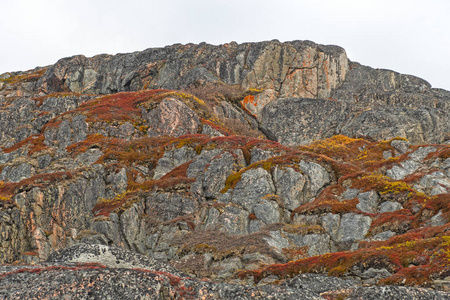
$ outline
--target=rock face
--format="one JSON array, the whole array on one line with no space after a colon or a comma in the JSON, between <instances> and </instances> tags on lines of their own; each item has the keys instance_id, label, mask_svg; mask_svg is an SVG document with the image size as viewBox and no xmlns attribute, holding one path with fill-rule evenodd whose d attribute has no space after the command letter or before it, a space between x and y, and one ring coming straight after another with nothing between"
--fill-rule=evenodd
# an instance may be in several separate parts
<instances>
[{"instance_id":1,"label":"rock face","mask_svg":"<svg viewBox=\"0 0 450 300\"><path fill-rule=\"evenodd\" d=\"M64 58L49 67L0 75L0 287L0 298L39 298L53 296L59 298L138 298L163 299L182 298L231 299L361 299L382 298L403 299L448 299L450 269L448 261L450 218L449 104L450 92L431 88L424 80L386 70L375 70L350 61L342 48L298 41L283 43L272 41L260 43L213 45L177 45L127 54Z\"/></svg>"},{"instance_id":2,"label":"rock face","mask_svg":"<svg viewBox=\"0 0 450 300\"><path fill-rule=\"evenodd\" d=\"M147 50L130 54L120 54L115 56L101 55L90 58L76 56L59 60L55 65L48 68L44 75L36 84L36 88L42 88L46 92L56 92L68 90L79 93L109 94L124 91L134 91L146 88L155 88L178 89L200 81L222 81L228 84L239 84L246 88L256 87L275 90L278 97L298 97L327 98L335 88L343 82L349 69L347 55L341 47L318 45L309 41L297 41L286 43L272 41L268 42L242 44L232 43L216 46L206 44L194 45L177 45Z\"/></svg>"},{"instance_id":3,"label":"rock face","mask_svg":"<svg viewBox=\"0 0 450 300\"><path fill-rule=\"evenodd\" d=\"M330 280L327 276L308 274L299 276L281 285L269 286L270 285L251 287L227 283L218 283L205 280L201 281L173 271L169 273L163 263L152 262L146 257L130 252L104 246L81 244L52 255L46 263L26 267L0 266L0 275L2 279L0 283L0 297L5 298L42 298L50 296L58 298L85 298L108 299L124 297L129 298L164 299L175 299L179 298L194 299L245 299L327 299L330 295L339 296L346 295L351 299L375 299L375 297L386 297L390 299L448 299L450 294L425 290L390 286L386 287L364 287L356 288L359 282L335 278Z\"/></svg>"}]
</instances>

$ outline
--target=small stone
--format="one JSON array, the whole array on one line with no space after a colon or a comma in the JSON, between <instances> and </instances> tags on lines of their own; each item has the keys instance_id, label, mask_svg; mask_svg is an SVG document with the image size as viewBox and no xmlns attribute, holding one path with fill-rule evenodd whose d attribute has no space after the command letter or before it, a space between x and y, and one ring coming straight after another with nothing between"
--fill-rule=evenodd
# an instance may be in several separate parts
<instances>
[{"instance_id":1,"label":"small stone","mask_svg":"<svg viewBox=\"0 0 450 300\"><path fill-rule=\"evenodd\" d=\"M382 203L381 203L379 211L380 213L396 211L397 210L403 209L402 205L400 203L391 201L386 201Z\"/></svg>"},{"instance_id":2,"label":"small stone","mask_svg":"<svg viewBox=\"0 0 450 300\"><path fill-rule=\"evenodd\" d=\"M361 191L359 189L355 189L349 188L341 194L340 198L343 200L348 200L353 199L357 197Z\"/></svg>"},{"instance_id":3,"label":"small stone","mask_svg":"<svg viewBox=\"0 0 450 300\"><path fill-rule=\"evenodd\" d=\"M409 141L405 140L396 140L398 139L391 141L391 146L395 148L398 152L402 154L408 152L411 144Z\"/></svg>"},{"instance_id":4,"label":"small stone","mask_svg":"<svg viewBox=\"0 0 450 300\"><path fill-rule=\"evenodd\" d=\"M358 209L361 211L371 213L376 213L376 211L378 204L379 197L376 191L370 191L368 192L362 193L358 195L358 198L359 202L356 207Z\"/></svg>"},{"instance_id":5,"label":"small stone","mask_svg":"<svg viewBox=\"0 0 450 300\"><path fill-rule=\"evenodd\" d=\"M391 237L395 235L395 232L393 232L389 230L389 231L382 232L373 236L373 240L378 241L383 241L387 240Z\"/></svg>"}]
</instances>

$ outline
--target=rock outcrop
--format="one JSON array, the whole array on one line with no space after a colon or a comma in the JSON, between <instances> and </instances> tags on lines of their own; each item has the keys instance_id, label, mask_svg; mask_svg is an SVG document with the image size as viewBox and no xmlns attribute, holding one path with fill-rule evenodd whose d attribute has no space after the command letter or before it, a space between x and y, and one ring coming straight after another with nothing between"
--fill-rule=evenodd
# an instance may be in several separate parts
<instances>
[{"instance_id":1,"label":"rock outcrop","mask_svg":"<svg viewBox=\"0 0 450 300\"><path fill-rule=\"evenodd\" d=\"M450 288L450 222L449 91L434 89L423 79L386 70L375 70L348 60L342 48L298 41L285 43L275 41L258 43L215 45L178 45L128 54L68 57L47 68L0 75L0 264L0 296L7 298L39 298L44 296L86 298L144 297L151 298L369 299L389 297L395 299L447 299Z\"/></svg>"}]
</instances>

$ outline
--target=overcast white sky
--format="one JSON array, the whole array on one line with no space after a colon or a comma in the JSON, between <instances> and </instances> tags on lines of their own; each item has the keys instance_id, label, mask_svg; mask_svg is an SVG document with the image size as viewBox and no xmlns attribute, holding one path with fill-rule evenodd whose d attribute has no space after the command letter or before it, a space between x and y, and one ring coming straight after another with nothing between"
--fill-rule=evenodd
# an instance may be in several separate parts
<instances>
[{"instance_id":1,"label":"overcast white sky","mask_svg":"<svg viewBox=\"0 0 450 300\"><path fill-rule=\"evenodd\" d=\"M54 64L58 59L78 54L89 56L104 53L110 54L131 52L178 43L200 43L221 44L233 41L240 43L277 39L281 41L300 40L311 40L317 43L338 45L345 48L350 59L372 67L389 69L423 78L436 87L450 89L450 0L248 0L89 0L0 0L0 31L1 35L0 56L0 74L9 71L27 70L39 66Z\"/></svg>"}]
</instances>

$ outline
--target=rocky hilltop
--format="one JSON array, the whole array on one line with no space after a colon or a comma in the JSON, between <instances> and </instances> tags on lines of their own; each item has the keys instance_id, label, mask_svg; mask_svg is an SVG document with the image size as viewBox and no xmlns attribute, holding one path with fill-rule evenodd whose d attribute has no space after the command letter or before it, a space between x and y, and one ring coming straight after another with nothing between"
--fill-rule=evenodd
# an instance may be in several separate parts
<instances>
[{"instance_id":1,"label":"rocky hilltop","mask_svg":"<svg viewBox=\"0 0 450 300\"><path fill-rule=\"evenodd\" d=\"M52 66L0 75L0 265L0 298L54 298L233 299L450 299L450 92L433 88L421 78L372 68L350 61L343 48L304 41L214 45L176 45L127 54L65 57Z\"/></svg>"}]
</instances>

